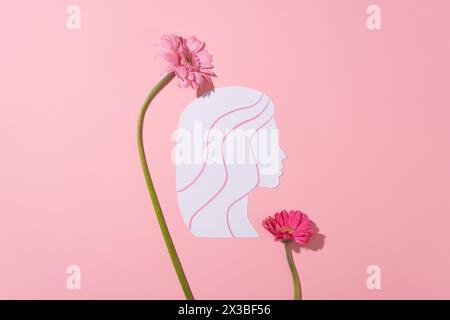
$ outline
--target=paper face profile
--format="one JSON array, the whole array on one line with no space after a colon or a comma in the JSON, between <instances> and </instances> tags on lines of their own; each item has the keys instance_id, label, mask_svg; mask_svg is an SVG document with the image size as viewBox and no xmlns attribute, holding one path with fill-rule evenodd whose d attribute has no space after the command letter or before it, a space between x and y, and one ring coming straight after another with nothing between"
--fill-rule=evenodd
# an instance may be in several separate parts
<instances>
[{"instance_id":1,"label":"paper face profile","mask_svg":"<svg viewBox=\"0 0 450 320\"><path fill-rule=\"evenodd\" d=\"M258 233L249 221L247 209L249 195L258 187L274 188L278 186L282 170L282 161L287 157L279 145L279 134L274 115L275 107L273 101L266 95L260 91L244 87L220 87L194 100L186 106L181 114L178 128L173 138L177 141L171 157L176 165L176 183L178 204L184 221L192 234L198 237L215 238L239 238L258 237Z\"/></svg>"}]
</instances>

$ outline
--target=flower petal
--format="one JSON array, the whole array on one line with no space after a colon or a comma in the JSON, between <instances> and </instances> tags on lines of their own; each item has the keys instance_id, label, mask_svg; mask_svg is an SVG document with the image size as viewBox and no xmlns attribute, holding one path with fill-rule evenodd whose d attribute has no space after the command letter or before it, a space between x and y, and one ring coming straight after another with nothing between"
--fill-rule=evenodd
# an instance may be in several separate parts
<instances>
[{"instance_id":1,"label":"flower petal","mask_svg":"<svg viewBox=\"0 0 450 320\"><path fill-rule=\"evenodd\" d=\"M186 40L186 44L188 48L192 51L196 53L203 49L205 45L206 44L202 42L197 39L196 37L192 36Z\"/></svg>"},{"instance_id":2,"label":"flower petal","mask_svg":"<svg viewBox=\"0 0 450 320\"><path fill-rule=\"evenodd\" d=\"M175 71L178 77L184 80L188 76L188 72L187 68L183 66L180 66L176 68Z\"/></svg>"},{"instance_id":3,"label":"flower petal","mask_svg":"<svg viewBox=\"0 0 450 320\"><path fill-rule=\"evenodd\" d=\"M297 229L301 220L302 215L300 211L291 211L290 227L295 230Z\"/></svg>"},{"instance_id":4,"label":"flower petal","mask_svg":"<svg viewBox=\"0 0 450 320\"><path fill-rule=\"evenodd\" d=\"M275 214L275 218L278 224L278 226L284 226L284 220L282 215L282 211L281 213L277 213Z\"/></svg>"},{"instance_id":5,"label":"flower petal","mask_svg":"<svg viewBox=\"0 0 450 320\"><path fill-rule=\"evenodd\" d=\"M166 51L161 53L161 57L167 61L169 63L174 64L172 65L178 64L178 57L175 53Z\"/></svg>"}]
</instances>

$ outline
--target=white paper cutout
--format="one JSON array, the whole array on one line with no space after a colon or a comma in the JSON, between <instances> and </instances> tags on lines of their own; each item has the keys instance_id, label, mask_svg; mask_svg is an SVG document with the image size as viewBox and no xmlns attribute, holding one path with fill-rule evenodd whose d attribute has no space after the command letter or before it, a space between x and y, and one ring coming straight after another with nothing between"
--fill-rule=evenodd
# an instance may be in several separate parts
<instances>
[{"instance_id":1,"label":"white paper cutout","mask_svg":"<svg viewBox=\"0 0 450 320\"><path fill-rule=\"evenodd\" d=\"M183 110L175 136L177 142L172 157L176 165L176 182L179 207L185 223L195 236L215 238L234 238L259 237L247 216L248 195L258 187L274 188L278 186L282 168L282 160L287 157L278 145L278 130L274 117L274 105L270 98L256 90L243 87L220 87L194 100Z\"/></svg>"}]
</instances>

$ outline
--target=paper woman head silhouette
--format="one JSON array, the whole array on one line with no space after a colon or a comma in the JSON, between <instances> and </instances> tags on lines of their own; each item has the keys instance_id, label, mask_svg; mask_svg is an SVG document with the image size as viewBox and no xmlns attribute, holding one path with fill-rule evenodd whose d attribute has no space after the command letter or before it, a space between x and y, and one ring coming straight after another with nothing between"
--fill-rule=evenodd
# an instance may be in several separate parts
<instances>
[{"instance_id":1,"label":"paper woman head silhouette","mask_svg":"<svg viewBox=\"0 0 450 320\"><path fill-rule=\"evenodd\" d=\"M257 232L249 221L247 214L248 195L258 187L277 188L282 171L282 161L286 156L279 146L278 139L278 131L274 117L274 104L268 96L256 90L243 87L222 87L192 101L183 111L180 117L179 127L174 138L177 142L172 154L172 158L176 164L176 182L179 207L185 223L195 236L217 238L258 237Z\"/></svg>"}]
</instances>

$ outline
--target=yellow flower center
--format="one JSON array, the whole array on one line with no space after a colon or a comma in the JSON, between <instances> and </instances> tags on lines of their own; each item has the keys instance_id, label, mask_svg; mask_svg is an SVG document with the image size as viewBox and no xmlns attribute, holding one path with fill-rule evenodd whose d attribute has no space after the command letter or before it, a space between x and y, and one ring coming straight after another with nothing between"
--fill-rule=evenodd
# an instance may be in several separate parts
<instances>
[{"instance_id":1,"label":"yellow flower center","mask_svg":"<svg viewBox=\"0 0 450 320\"><path fill-rule=\"evenodd\" d=\"M281 228L281 232L291 234L293 234L295 230L293 228L286 226L285 226Z\"/></svg>"}]
</instances>

